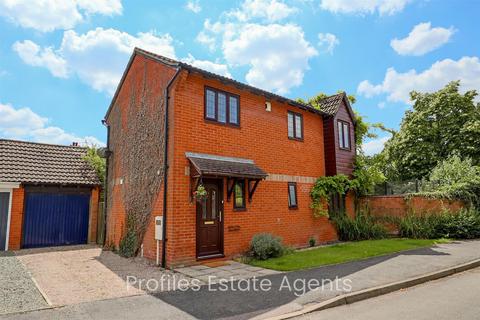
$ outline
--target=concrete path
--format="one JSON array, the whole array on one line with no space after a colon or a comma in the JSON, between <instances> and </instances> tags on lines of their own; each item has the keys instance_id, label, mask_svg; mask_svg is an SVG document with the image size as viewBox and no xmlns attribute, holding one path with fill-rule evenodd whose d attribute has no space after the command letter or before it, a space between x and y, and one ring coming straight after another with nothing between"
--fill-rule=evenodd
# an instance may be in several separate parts
<instances>
[{"instance_id":1,"label":"concrete path","mask_svg":"<svg viewBox=\"0 0 480 320\"><path fill-rule=\"evenodd\" d=\"M37 288L28 271L16 257L11 252L0 252L0 314L3 314L15 312L22 312L46 308L49 306Z\"/></svg>"},{"instance_id":2,"label":"concrete path","mask_svg":"<svg viewBox=\"0 0 480 320\"><path fill-rule=\"evenodd\" d=\"M162 319L168 320L187 319L193 319L193 317L159 300L147 295L137 296L98 301L91 302L72 305L60 308L42 310L20 314L13 314L0 316L1 320L29 320L33 319L40 320L63 319L70 320L121 320L126 319L139 320Z\"/></svg>"},{"instance_id":3,"label":"concrete path","mask_svg":"<svg viewBox=\"0 0 480 320\"><path fill-rule=\"evenodd\" d=\"M223 318L246 319L255 317L262 319L281 314L298 310L309 304L326 300L337 295L342 294L347 287L342 285L346 279L352 290L359 290L370 287L389 283L458 265L480 258L480 241L466 241L439 245L432 248L425 248L353 262L281 274L268 275L247 280L241 280L234 282L226 288L220 284L205 286L196 291L190 290L158 293L154 296L200 319L214 319ZM269 290L259 289L259 284L262 280L270 282ZM329 281L338 280L339 286L334 285ZM327 286L321 287L322 281ZM307 286L314 281L313 286Z\"/></svg>"},{"instance_id":4,"label":"concrete path","mask_svg":"<svg viewBox=\"0 0 480 320\"><path fill-rule=\"evenodd\" d=\"M233 261L224 261L220 262L217 262L213 264L198 265L194 266L178 268L174 271L199 280L204 284L215 283L222 281L233 281L243 279L247 279L264 276L266 275L279 274L280 272L273 270L252 266Z\"/></svg>"},{"instance_id":5,"label":"concrete path","mask_svg":"<svg viewBox=\"0 0 480 320\"><path fill-rule=\"evenodd\" d=\"M313 319L317 320L344 319L369 320L381 320L385 319L394 320L412 319L421 320L447 320L454 319L463 320L480 319L480 304L478 303L480 294L480 269L475 269L470 271L393 293L348 305L312 313L295 319L302 320Z\"/></svg>"}]
</instances>

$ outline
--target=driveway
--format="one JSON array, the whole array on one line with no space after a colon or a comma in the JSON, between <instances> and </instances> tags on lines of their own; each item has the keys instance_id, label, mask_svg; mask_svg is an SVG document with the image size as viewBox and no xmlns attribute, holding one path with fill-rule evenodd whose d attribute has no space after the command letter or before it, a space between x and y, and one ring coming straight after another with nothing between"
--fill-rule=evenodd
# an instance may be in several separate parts
<instances>
[{"instance_id":1,"label":"driveway","mask_svg":"<svg viewBox=\"0 0 480 320\"><path fill-rule=\"evenodd\" d=\"M145 293L133 287L128 288L122 278L100 261L102 249L95 246L77 246L72 247L23 250L16 252L16 257L29 271L51 306L61 306L93 301L138 295Z\"/></svg>"},{"instance_id":2,"label":"driveway","mask_svg":"<svg viewBox=\"0 0 480 320\"><path fill-rule=\"evenodd\" d=\"M18 259L11 252L0 252L0 315L10 313L23 312L40 309L48 308L49 306L37 288L28 271Z\"/></svg>"}]
</instances>

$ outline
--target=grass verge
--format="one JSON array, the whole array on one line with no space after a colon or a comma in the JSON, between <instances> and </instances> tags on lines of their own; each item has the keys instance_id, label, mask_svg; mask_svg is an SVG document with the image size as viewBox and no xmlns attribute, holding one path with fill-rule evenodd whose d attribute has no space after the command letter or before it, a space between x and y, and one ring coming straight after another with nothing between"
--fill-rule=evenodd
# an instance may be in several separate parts
<instances>
[{"instance_id":1,"label":"grass verge","mask_svg":"<svg viewBox=\"0 0 480 320\"><path fill-rule=\"evenodd\" d=\"M281 271L291 271L311 268L326 265L336 264L358 260L408 250L425 247L429 247L439 243L447 243L449 240L442 239L438 240L424 239L411 239L397 238L393 239L370 240L351 242L321 247L309 250L294 251L294 252L277 258L273 258L266 260L250 260L250 265Z\"/></svg>"}]
</instances>

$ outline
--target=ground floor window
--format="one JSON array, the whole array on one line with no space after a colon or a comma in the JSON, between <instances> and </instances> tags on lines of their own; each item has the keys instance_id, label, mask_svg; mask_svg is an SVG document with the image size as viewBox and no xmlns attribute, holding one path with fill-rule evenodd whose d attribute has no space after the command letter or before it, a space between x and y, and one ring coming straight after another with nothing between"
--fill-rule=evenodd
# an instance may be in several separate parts
<instances>
[{"instance_id":1,"label":"ground floor window","mask_svg":"<svg viewBox=\"0 0 480 320\"><path fill-rule=\"evenodd\" d=\"M294 182L289 182L288 185L288 196L289 208L292 209L298 208L297 197L297 192L296 183Z\"/></svg>"},{"instance_id":2,"label":"ground floor window","mask_svg":"<svg viewBox=\"0 0 480 320\"><path fill-rule=\"evenodd\" d=\"M245 181L243 180L237 180L235 181L234 190L234 209L244 209L246 208L245 203Z\"/></svg>"}]
</instances>

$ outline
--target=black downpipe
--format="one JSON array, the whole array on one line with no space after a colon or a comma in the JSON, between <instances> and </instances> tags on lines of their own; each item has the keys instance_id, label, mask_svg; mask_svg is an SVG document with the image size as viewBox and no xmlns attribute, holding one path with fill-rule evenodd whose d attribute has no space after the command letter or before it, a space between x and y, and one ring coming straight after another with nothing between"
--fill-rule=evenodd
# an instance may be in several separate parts
<instances>
[{"instance_id":1,"label":"black downpipe","mask_svg":"<svg viewBox=\"0 0 480 320\"><path fill-rule=\"evenodd\" d=\"M107 144L106 149L107 147L106 156L106 164L105 179L103 187L104 188L103 193L104 191L104 214L103 212L104 218L103 216L104 221L103 240L103 244L101 245L105 245L106 243L107 221L108 221L107 217L108 197L108 175L109 171L108 169L109 167L110 149L109 143L110 139L110 127L106 122L106 120L102 120L102 124L107 127Z\"/></svg>"},{"instance_id":2,"label":"black downpipe","mask_svg":"<svg viewBox=\"0 0 480 320\"><path fill-rule=\"evenodd\" d=\"M163 218L162 231L163 235L162 248L162 268L166 268L166 253L167 231L167 197L168 175L168 171L169 167L168 162L168 153L169 125L168 127L169 119L169 93L170 87L173 83L177 77L180 72L181 68L179 66L174 75L167 85L165 95L166 99L165 104L165 110L164 121L165 125L164 142L164 169L163 167L164 175L163 210Z\"/></svg>"}]
</instances>

